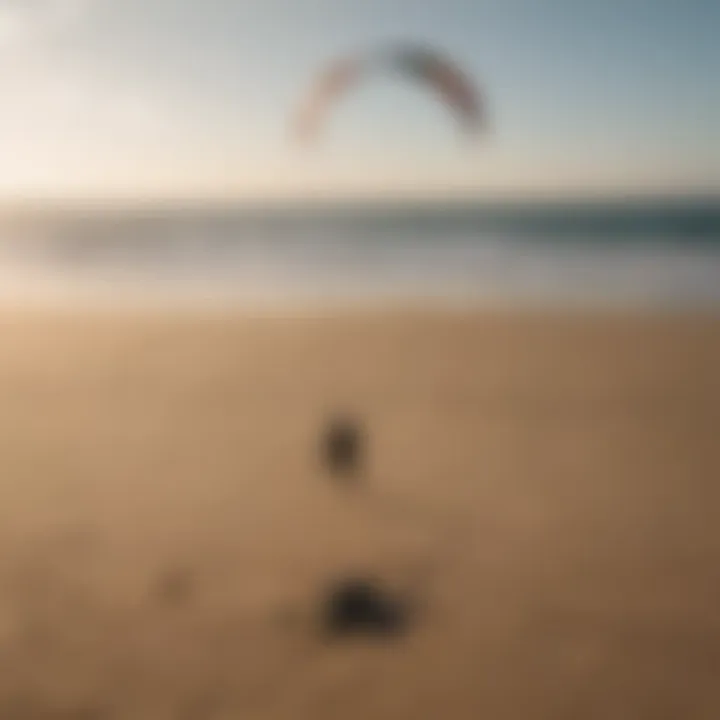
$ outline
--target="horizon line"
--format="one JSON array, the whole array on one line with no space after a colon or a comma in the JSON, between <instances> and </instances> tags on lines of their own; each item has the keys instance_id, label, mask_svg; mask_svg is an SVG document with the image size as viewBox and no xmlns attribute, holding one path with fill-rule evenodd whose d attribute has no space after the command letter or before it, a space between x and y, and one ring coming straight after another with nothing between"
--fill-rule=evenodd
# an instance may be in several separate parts
<instances>
[{"instance_id":1,"label":"horizon line","mask_svg":"<svg viewBox=\"0 0 720 720\"><path fill-rule=\"evenodd\" d=\"M373 205L378 206L409 206L422 205L445 206L473 204L509 204L513 205L532 204L653 202L663 201L680 202L720 203L720 187L716 188L650 189L618 189L605 192L577 189L564 192L552 191L460 193L450 195L434 194L421 194L359 193L334 195L321 193L268 196L228 195L161 195L153 196L112 194L104 195L74 195L0 196L0 211L56 209L84 209L97 208L129 210L147 207L170 208L218 208L237 207L262 208L306 206L333 207Z\"/></svg>"}]
</instances>

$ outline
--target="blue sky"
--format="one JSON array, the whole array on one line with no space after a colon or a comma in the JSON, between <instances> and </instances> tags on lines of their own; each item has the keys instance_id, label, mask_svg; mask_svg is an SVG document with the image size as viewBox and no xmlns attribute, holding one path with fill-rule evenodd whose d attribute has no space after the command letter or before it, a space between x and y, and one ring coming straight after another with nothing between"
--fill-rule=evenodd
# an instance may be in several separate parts
<instances>
[{"instance_id":1,"label":"blue sky","mask_svg":"<svg viewBox=\"0 0 720 720\"><path fill-rule=\"evenodd\" d=\"M715 0L257 0L0 0L0 86L4 107L0 117L0 195L256 197L371 194L509 194L589 192L720 190L720 4ZM302 152L287 139L287 118L314 72L336 53L397 39L418 39L450 53L475 78L487 97L493 131L471 151L459 143L448 111L420 88L380 78L363 86L336 109L321 148Z\"/></svg>"}]
</instances>

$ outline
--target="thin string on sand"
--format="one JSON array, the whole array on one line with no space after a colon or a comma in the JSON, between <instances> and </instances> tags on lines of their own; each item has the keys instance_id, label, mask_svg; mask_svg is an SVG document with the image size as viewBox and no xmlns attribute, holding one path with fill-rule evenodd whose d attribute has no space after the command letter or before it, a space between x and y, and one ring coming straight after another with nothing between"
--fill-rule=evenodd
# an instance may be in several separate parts
<instances>
[{"instance_id":1,"label":"thin string on sand","mask_svg":"<svg viewBox=\"0 0 720 720\"><path fill-rule=\"evenodd\" d=\"M327 476L345 502L361 506L376 521L380 518L385 518L395 526L410 527L434 538L435 548L431 552L420 557L407 572L401 573L406 576L401 582L400 594L405 605L415 611L424 606L429 589L438 579L442 570L450 567L453 559L460 556L463 545L470 536L470 517L461 518L458 513L427 506L410 499L378 491L367 474L366 451L368 444L368 434L364 425L354 414L344 411L334 413L321 437L321 452Z\"/></svg>"},{"instance_id":2,"label":"thin string on sand","mask_svg":"<svg viewBox=\"0 0 720 720\"><path fill-rule=\"evenodd\" d=\"M377 517L383 516L395 524L403 524L414 529L419 529L432 538L434 547L429 552L421 554L404 575L401 593L416 607L422 607L431 587L438 582L443 571L450 568L454 560L462 555L462 550L470 536L471 523L470 518L462 517L456 512L425 505L411 500L366 488L364 492L358 494L357 499L363 502L367 511Z\"/></svg>"}]
</instances>

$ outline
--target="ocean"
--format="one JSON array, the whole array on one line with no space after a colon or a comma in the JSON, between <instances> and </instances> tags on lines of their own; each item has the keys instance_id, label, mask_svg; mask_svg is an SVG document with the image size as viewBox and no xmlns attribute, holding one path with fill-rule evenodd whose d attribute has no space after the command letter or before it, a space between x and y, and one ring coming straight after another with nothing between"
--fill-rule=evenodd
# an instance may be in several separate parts
<instances>
[{"instance_id":1,"label":"ocean","mask_svg":"<svg viewBox=\"0 0 720 720\"><path fill-rule=\"evenodd\" d=\"M336 307L344 303L498 305L582 307L595 306L720 309L720 201L683 199L605 203L465 203L250 206L148 206L122 210L116 207L9 209L0 214L0 302L4 305L50 305L79 304L94 307L136 304L234 305L249 308L297 308L315 304Z\"/></svg>"}]
</instances>

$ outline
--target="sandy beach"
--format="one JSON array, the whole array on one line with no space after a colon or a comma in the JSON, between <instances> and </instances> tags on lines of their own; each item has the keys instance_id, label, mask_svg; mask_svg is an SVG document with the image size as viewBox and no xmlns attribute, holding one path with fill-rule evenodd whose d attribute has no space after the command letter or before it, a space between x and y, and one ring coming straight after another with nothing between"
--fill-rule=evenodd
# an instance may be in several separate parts
<instances>
[{"instance_id":1,"label":"sandy beach","mask_svg":"<svg viewBox=\"0 0 720 720\"><path fill-rule=\"evenodd\" d=\"M0 317L0 712L1 720L227 720L231 718L408 720L717 719L720 715L720 322L713 317L519 314L352 314L322 318L241 317L228 314L82 317L4 312ZM369 573L392 588L411 582L422 569L421 610L405 638L323 643L312 622L320 593L335 577ZM335 486L322 465L318 442L328 417L338 411L353 413L364 425L369 446L361 484L353 493Z\"/></svg>"}]
</instances>

